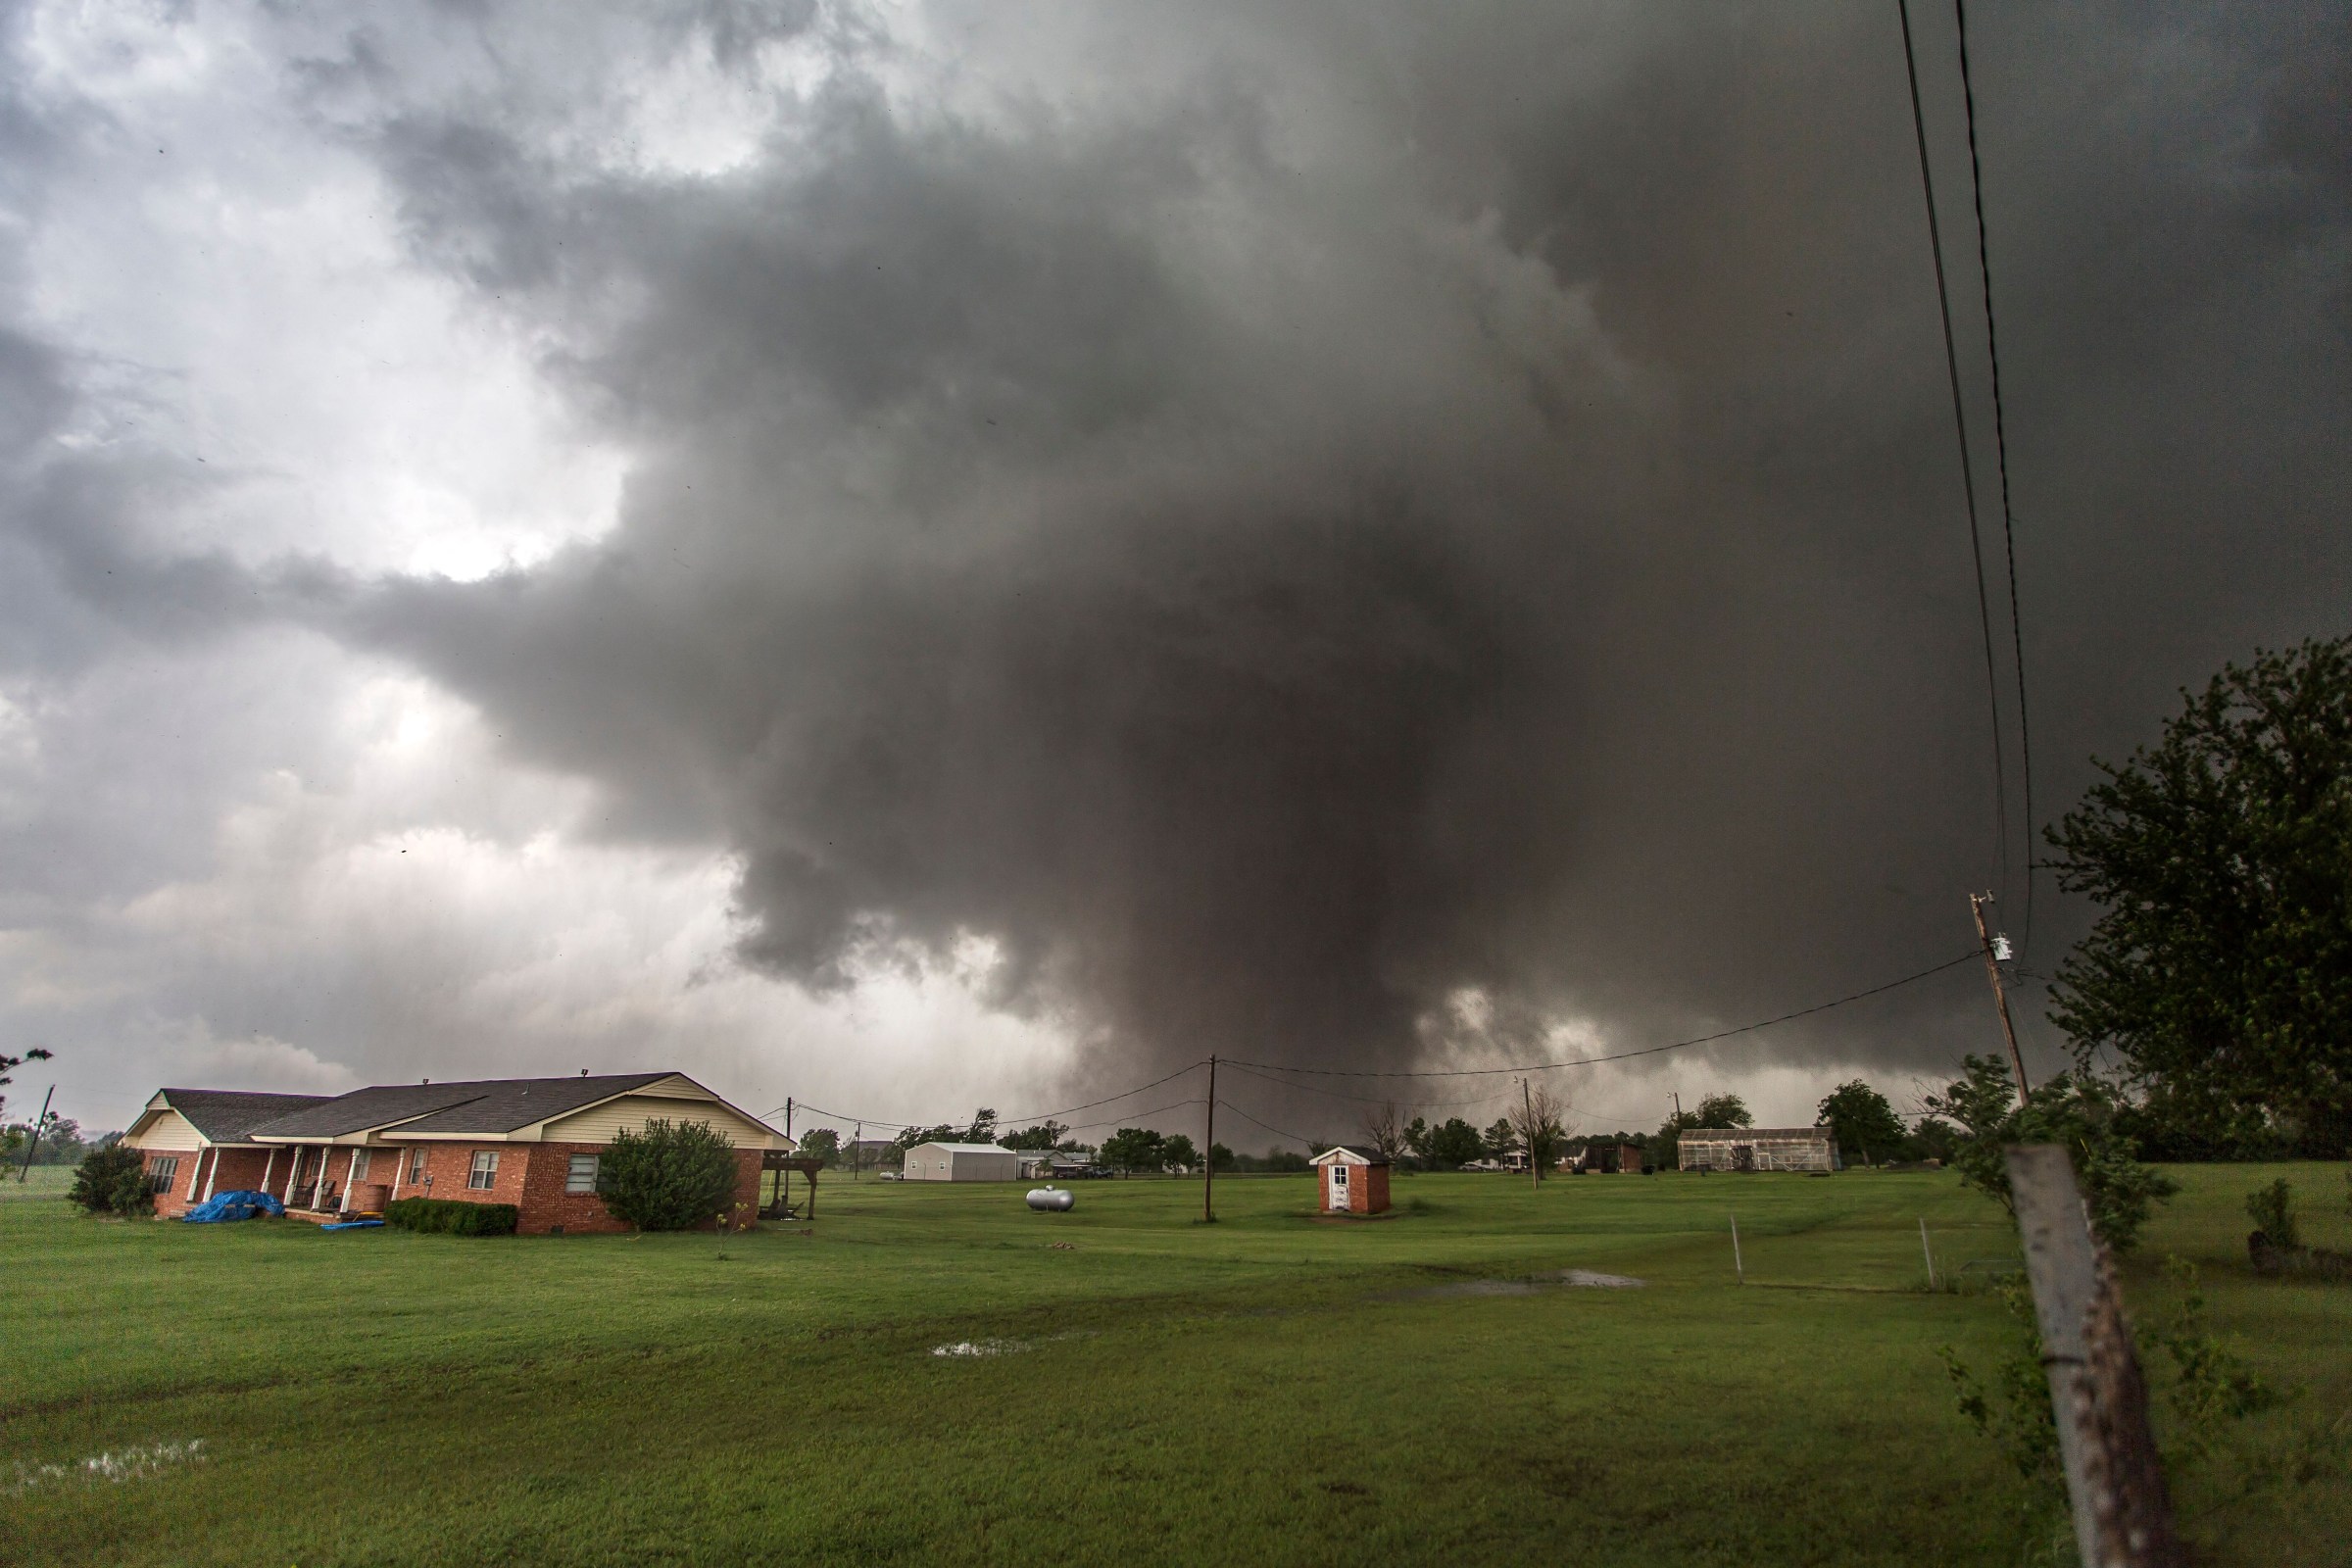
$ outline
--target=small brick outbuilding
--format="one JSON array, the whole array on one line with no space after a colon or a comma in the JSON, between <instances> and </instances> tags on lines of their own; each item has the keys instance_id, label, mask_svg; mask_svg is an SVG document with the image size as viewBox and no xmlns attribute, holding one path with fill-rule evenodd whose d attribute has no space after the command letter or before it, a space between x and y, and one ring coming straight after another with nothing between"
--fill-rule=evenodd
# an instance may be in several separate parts
<instances>
[{"instance_id":1,"label":"small brick outbuilding","mask_svg":"<svg viewBox=\"0 0 2352 1568\"><path fill-rule=\"evenodd\" d=\"M1314 1157L1309 1164L1317 1171L1319 1211L1335 1213L1377 1214L1390 1208L1390 1161L1376 1152L1368 1153L1337 1146Z\"/></svg>"}]
</instances>

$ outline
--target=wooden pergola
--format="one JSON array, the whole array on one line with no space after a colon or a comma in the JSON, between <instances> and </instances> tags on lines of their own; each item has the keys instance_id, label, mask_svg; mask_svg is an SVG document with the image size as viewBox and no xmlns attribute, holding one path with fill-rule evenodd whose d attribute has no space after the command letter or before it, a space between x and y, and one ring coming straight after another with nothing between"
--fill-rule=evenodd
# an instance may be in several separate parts
<instances>
[{"instance_id":1,"label":"wooden pergola","mask_svg":"<svg viewBox=\"0 0 2352 1568\"><path fill-rule=\"evenodd\" d=\"M821 1159L770 1151L762 1153L762 1175L773 1172L774 1180L771 1199L759 1209L759 1217L764 1219L781 1219L799 1217L813 1220L817 1177L824 1164ZM795 1216L789 1203L789 1175L797 1171L806 1177L808 1184L807 1209L805 1215Z\"/></svg>"}]
</instances>

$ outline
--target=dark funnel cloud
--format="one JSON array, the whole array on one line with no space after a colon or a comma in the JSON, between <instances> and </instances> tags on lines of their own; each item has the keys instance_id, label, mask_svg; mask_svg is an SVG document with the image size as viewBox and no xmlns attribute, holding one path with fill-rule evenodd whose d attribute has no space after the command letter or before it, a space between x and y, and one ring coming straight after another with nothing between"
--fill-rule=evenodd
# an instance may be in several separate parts
<instances>
[{"instance_id":1,"label":"dark funnel cloud","mask_svg":"<svg viewBox=\"0 0 2352 1568\"><path fill-rule=\"evenodd\" d=\"M465 281L634 464L616 530L540 565L474 582L385 580L343 601L341 635L408 657L486 709L515 755L598 780L613 837L724 841L740 853L745 959L806 986L975 937L998 945L1000 998L1094 1039L1084 1079L1113 1085L1208 1053L1368 1068L1649 1044L1856 991L1967 950L1966 889L2005 884L2016 920L2026 853L1997 501L1985 514L2011 829L1999 843L1978 606L1894 8L1890 6L1140 8L1013 20L993 6L929 15L919 41L817 12L830 73L781 107L753 157L714 174L599 162L508 94L421 105L383 85L324 108L381 160L416 258ZM2339 8L1971 8L2041 817L2080 793L2088 758L2145 740L2181 683L2257 645L2341 630L2347 583L2345 19ZM1990 1040L1980 976L1964 972L1722 1050L1719 1066L1788 1060L1926 1071ZM1952 30L1922 6L1921 51L1984 493L1996 496ZM2030 965L2046 966L2082 919L2045 889Z\"/></svg>"}]
</instances>

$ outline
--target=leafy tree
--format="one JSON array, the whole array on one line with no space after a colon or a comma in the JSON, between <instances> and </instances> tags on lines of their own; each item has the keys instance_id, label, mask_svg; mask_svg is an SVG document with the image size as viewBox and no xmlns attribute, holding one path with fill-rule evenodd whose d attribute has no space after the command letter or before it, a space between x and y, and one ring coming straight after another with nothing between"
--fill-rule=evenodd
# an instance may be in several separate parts
<instances>
[{"instance_id":1,"label":"leafy tree","mask_svg":"<svg viewBox=\"0 0 2352 1568\"><path fill-rule=\"evenodd\" d=\"M1946 1120L1931 1115L1922 1118L1907 1140L1906 1151L1913 1158L1934 1159L1943 1163L1951 1163L1963 1137L1961 1130Z\"/></svg>"},{"instance_id":2,"label":"leafy tree","mask_svg":"<svg viewBox=\"0 0 2352 1568\"><path fill-rule=\"evenodd\" d=\"M996 1142L998 1115L994 1108L982 1107L976 1110L973 1118L963 1131L959 1141L976 1144L987 1144Z\"/></svg>"},{"instance_id":3,"label":"leafy tree","mask_svg":"<svg viewBox=\"0 0 2352 1568\"><path fill-rule=\"evenodd\" d=\"M1121 1128L1102 1145L1102 1157L1114 1168L1125 1172L1161 1169L1166 1162L1164 1152L1165 1140L1157 1131L1144 1128Z\"/></svg>"},{"instance_id":4,"label":"leafy tree","mask_svg":"<svg viewBox=\"0 0 2352 1568\"><path fill-rule=\"evenodd\" d=\"M2008 1064L1996 1056L1965 1056L1964 1074L1941 1095L1926 1097L1929 1110L1957 1121L1969 1134L1953 1156L1963 1181L1996 1199L2015 1215L2004 1151L2012 1144L2060 1144L2068 1148L2096 1236L2118 1252L2131 1250L2155 1204L2179 1191L2176 1183L2138 1160L2136 1145L2117 1123L2122 1102L2111 1087L2090 1075L2062 1074L2036 1090L2031 1103L2018 1107Z\"/></svg>"},{"instance_id":5,"label":"leafy tree","mask_svg":"<svg viewBox=\"0 0 2352 1568\"><path fill-rule=\"evenodd\" d=\"M1216 1171L1228 1171L1236 1168L1237 1156L1231 1149L1220 1143L1212 1143L1209 1152L1209 1159L1211 1168Z\"/></svg>"},{"instance_id":6,"label":"leafy tree","mask_svg":"<svg viewBox=\"0 0 2352 1568\"><path fill-rule=\"evenodd\" d=\"M1402 1136L1406 1151L1417 1163L1426 1164L1434 1163L1430 1148L1433 1131L1423 1117L1416 1115L1404 1129Z\"/></svg>"},{"instance_id":7,"label":"leafy tree","mask_svg":"<svg viewBox=\"0 0 2352 1568\"><path fill-rule=\"evenodd\" d=\"M690 1229L731 1206L738 1176L735 1151L727 1139L705 1122L680 1122L653 1119L642 1134L623 1130L615 1134L599 1160L597 1191L614 1216L647 1232Z\"/></svg>"},{"instance_id":8,"label":"leafy tree","mask_svg":"<svg viewBox=\"0 0 2352 1568\"><path fill-rule=\"evenodd\" d=\"M1829 1126L1840 1151L1848 1154L1859 1153L1866 1165L1874 1152L1881 1156L1892 1154L1906 1142L1906 1130L1886 1098L1865 1081L1857 1079L1840 1085L1818 1104L1818 1120Z\"/></svg>"},{"instance_id":9,"label":"leafy tree","mask_svg":"<svg viewBox=\"0 0 2352 1568\"><path fill-rule=\"evenodd\" d=\"M2119 1056L2136 1084L2168 1088L2181 1106L2222 1124L2250 1111L2289 1126L2306 1152L2340 1158L2352 1143L2352 636L2258 655L2250 667L2227 666L2167 724L2161 740L2121 766L2097 763L2105 776L2060 823L2046 831L2062 889L2084 895L2104 911L2089 936L2058 967L2051 1017L2067 1031L2083 1065L2102 1050Z\"/></svg>"},{"instance_id":10,"label":"leafy tree","mask_svg":"<svg viewBox=\"0 0 2352 1568\"><path fill-rule=\"evenodd\" d=\"M889 1162L902 1162L906 1152L922 1144L937 1142L963 1142L962 1129L953 1124L936 1124L928 1127L911 1127L904 1129L892 1139L888 1152Z\"/></svg>"},{"instance_id":11,"label":"leafy tree","mask_svg":"<svg viewBox=\"0 0 2352 1568\"><path fill-rule=\"evenodd\" d=\"M800 1140L800 1155L819 1159L827 1168L838 1162L842 1152L842 1139L838 1130L830 1128L817 1128L808 1130Z\"/></svg>"},{"instance_id":12,"label":"leafy tree","mask_svg":"<svg viewBox=\"0 0 2352 1568\"><path fill-rule=\"evenodd\" d=\"M1740 1096L1726 1093L1710 1095L1701 1100L1689 1126L1706 1130L1727 1130L1752 1126L1753 1118Z\"/></svg>"},{"instance_id":13,"label":"leafy tree","mask_svg":"<svg viewBox=\"0 0 2352 1568\"><path fill-rule=\"evenodd\" d=\"M1042 1152L1055 1151L1070 1130L1068 1126L1050 1119L1032 1127L1000 1135L997 1141L1003 1147L1011 1150Z\"/></svg>"},{"instance_id":14,"label":"leafy tree","mask_svg":"<svg viewBox=\"0 0 2352 1568\"><path fill-rule=\"evenodd\" d=\"M140 1151L116 1144L91 1151L80 1161L68 1199L91 1213L133 1214L151 1212L153 1190L144 1168L145 1156Z\"/></svg>"},{"instance_id":15,"label":"leafy tree","mask_svg":"<svg viewBox=\"0 0 2352 1568\"><path fill-rule=\"evenodd\" d=\"M1476 1127L1460 1117L1451 1117L1429 1134L1426 1155L1434 1165L1444 1168L1457 1168L1485 1156L1486 1143Z\"/></svg>"},{"instance_id":16,"label":"leafy tree","mask_svg":"<svg viewBox=\"0 0 2352 1568\"><path fill-rule=\"evenodd\" d=\"M1161 1151L1161 1158L1164 1166L1189 1170L1199 1163L1198 1152L1188 1135L1178 1134L1165 1138Z\"/></svg>"},{"instance_id":17,"label":"leafy tree","mask_svg":"<svg viewBox=\"0 0 2352 1568\"><path fill-rule=\"evenodd\" d=\"M1516 1132L1508 1115L1496 1120L1482 1137L1482 1157L1501 1159L1517 1149Z\"/></svg>"}]
</instances>

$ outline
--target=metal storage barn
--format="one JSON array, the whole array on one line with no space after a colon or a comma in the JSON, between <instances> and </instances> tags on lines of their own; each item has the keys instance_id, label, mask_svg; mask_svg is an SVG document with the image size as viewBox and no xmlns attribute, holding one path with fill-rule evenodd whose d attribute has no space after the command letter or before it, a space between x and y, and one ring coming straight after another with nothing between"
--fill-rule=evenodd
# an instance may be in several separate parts
<instances>
[{"instance_id":1,"label":"metal storage barn","mask_svg":"<svg viewBox=\"0 0 2352 1568\"><path fill-rule=\"evenodd\" d=\"M1681 1131L1679 1166L1683 1170L1766 1171L1833 1171L1840 1168L1836 1145L1828 1126L1804 1128L1761 1129L1688 1129Z\"/></svg>"},{"instance_id":2,"label":"metal storage barn","mask_svg":"<svg viewBox=\"0 0 2352 1568\"><path fill-rule=\"evenodd\" d=\"M961 1143L926 1143L909 1148L905 1155L904 1178L910 1181L1016 1181L1022 1178L1022 1152L994 1145Z\"/></svg>"}]
</instances>

